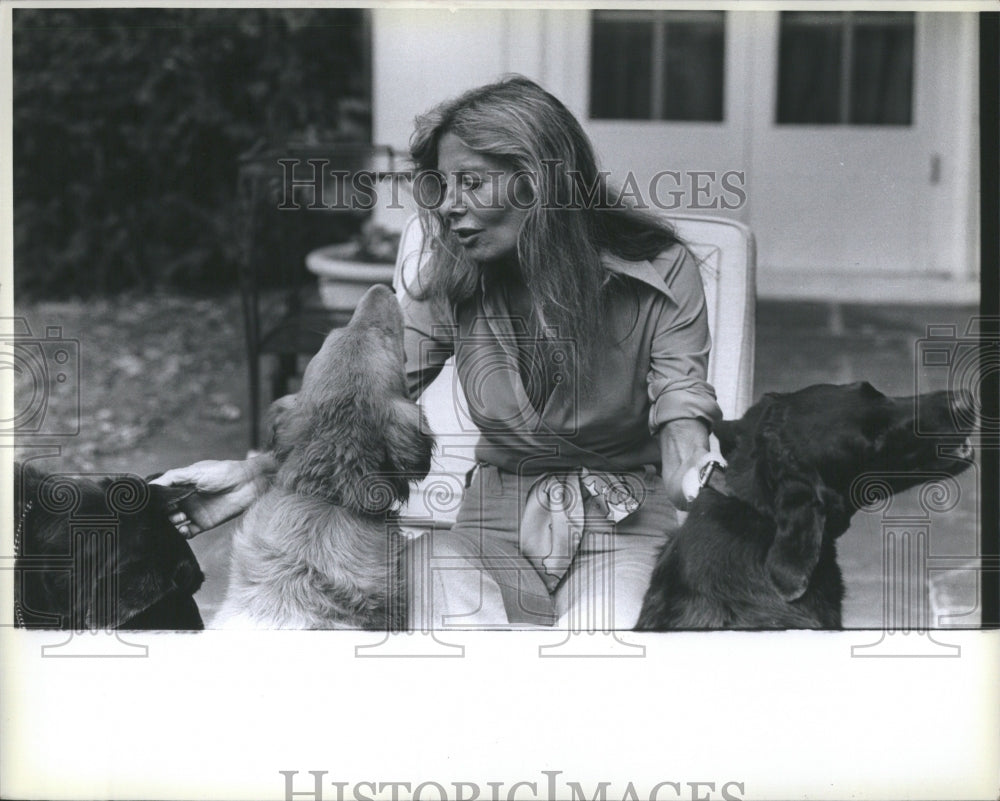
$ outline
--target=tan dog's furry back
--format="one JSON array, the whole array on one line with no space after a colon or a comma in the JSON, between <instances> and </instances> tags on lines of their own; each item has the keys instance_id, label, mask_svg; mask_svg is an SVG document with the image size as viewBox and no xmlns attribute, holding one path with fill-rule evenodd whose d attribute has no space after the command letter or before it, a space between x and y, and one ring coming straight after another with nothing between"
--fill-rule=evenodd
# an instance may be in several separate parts
<instances>
[{"instance_id":1,"label":"tan dog's furry back","mask_svg":"<svg viewBox=\"0 0 1000 801\"><path fill-rule=\"evenodd\" d=\"M404 591L398 584L401 539L394 526L392 510L408 498L409 482L421 479L429 471L432 446L420 409L407 395L404 370L402 316L391 290L378 285L367 292L347 327L332 331L305 371L301 391L276 424L274 451L280 465L273 487L248 510L234 537L229 592L211 627L400 629L405 624Z\"/></svg>"}]
</instances>

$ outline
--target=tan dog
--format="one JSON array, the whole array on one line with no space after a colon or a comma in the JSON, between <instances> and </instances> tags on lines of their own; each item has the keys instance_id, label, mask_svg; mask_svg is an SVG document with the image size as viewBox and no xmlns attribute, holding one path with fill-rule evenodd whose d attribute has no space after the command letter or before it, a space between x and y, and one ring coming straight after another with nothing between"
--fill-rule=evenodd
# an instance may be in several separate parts
<instances>
[{"instance_id":1,"label":"tan dog","mask_svg":"<svg viewBox=\"0 0 1000 801\"><path fill-rule=\"evenodd\" d=\"M286 406L276 418L274 452L280 465L273 487L247 511L234 537L228 595L211 627L319 629L401 629L406 621L404 595L399 584L398 564L402 542L391 513L408 498L410 482L422 479L429 470L433 444L419 407L408 398L404 369L402 315L391 290L379 285L365 293L348 327L332 331L304 373L302 387L294 403Z\"/></svg>"}]
</instances>

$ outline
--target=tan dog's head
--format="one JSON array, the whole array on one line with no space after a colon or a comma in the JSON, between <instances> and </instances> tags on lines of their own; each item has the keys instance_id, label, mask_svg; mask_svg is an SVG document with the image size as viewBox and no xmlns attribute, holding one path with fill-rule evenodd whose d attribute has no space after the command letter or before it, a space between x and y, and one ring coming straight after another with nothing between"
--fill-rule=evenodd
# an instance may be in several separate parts
<instances>
[{"instance_id":1,"label":"tan dog's head","mask_svg":"<svg viewBox=\"0 0 1000 801\"><path fill-rule=\"evenodd\" d=\"M433 442L420 409L408 396L404 371L403 320L395 295L385 286L374 286L362 298L348 326L332 330L305 370L301 389L293 404L282 398L273 416L274 452L282 462L278 482L298 492L321 497L362 514L381 514L408 500L410 482L422 479L429 471Z\"/></svg>"}]
</instances>

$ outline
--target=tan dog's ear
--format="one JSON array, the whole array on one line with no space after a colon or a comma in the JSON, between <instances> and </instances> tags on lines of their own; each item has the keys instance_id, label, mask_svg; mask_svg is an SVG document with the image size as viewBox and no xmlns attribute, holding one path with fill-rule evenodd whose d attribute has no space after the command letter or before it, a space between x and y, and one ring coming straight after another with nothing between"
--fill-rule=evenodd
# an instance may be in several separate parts
<instances>
[{"instance_id":1,"label":"tan dog's ear","mask_svg":"<svg viewBox=\"0 0 1000 801\"><path fill-rule=\"evenodd\" d=\"M794 601L805 593L819 559L826 523L826 510L816 484L807 480L804 476L790 477L785 476L778 484L775 501L776 535L766 557L766 567L770 580L784 601Z\"/></svg>"},{"instance_id":2,"label":"tan dog's ear","mask_svg":"<svg viewBox=\"0 0 1000 801\"><path fill-rule=\"evenodd\" d=\"M266 450L277 452L288 449L290 445L289 438L286 434L290 417L296 406L297 395L290 394L280 397L271 403L265 416L263 442Z\"/></svg>"},{"instance_id":3,"label":"tan dog's ear","mask_svg":"<svg viewBox=\"0 0 1000 801\"><path fill-rule=\"evenodd\" d=\"M279 441L277 457L284 460L282 468L295 490L309 496L324 497L357 513L380 514L391 510L407 499L410 477L391 463L387 438L398 435L393 406L376 410L372 405L348 401L339 404L332 401L316 408L307 402L289 414L284 433L289 442Z\"/></svg>"},{"instance_id":4,"label":"tan dog's ear","mask_svg":"<svg viewBox=\"0 0 1000 801\"><path fill-rule=\"evenodd\" d=\"M391 423L386 434L386 449L392 468L402 474L407 481L418 481L423 479L430 469L434 442L422 410L417 404L407 399L397 399L393 404Z\"/></svg>"}]
</instances>

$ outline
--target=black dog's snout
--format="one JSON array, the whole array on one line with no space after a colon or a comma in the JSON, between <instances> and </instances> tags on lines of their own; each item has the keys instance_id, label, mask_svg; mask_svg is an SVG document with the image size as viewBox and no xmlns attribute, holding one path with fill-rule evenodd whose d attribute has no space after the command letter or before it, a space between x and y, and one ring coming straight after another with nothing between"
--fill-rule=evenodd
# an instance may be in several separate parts
<instances>
[{"instance_id":1,"label":"black dog's snout","mask_svg":"<svg viewBox=\"0 0 1000 801\"><path fill-rule=\"evenodd\" d=\"M975 417L977 413L977 405L971 391L962 389L952 393L951 404L952 411L959 419L972 421Z\"/></svg>"}]
</instances>

